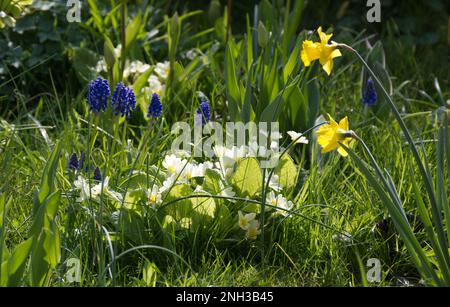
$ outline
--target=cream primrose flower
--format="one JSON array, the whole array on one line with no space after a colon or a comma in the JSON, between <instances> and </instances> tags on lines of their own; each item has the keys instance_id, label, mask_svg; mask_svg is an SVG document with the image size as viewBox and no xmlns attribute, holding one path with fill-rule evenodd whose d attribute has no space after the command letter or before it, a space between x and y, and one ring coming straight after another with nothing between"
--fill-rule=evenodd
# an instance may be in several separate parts
<instances>
[{"instance_id":1,"label":"cream primrose flower","mask_svg":"<svg viewBox=\"0 0 450 307\"><path fill-rule=\"evenodd\" d=\"M170 63L167 61L163 61L165 62L161 62L157 63L154 69L154 70L159 76L162 80L168 79L166 78L168 77L170 70Z\"/></svg>"},{"instance_id":2,"label":"cream primrose flower","mask_svg":"<svg viewBox=\"0 0 450 307\"><path fill-rule=\"evenodd\" d=\"M281 184L279 182L279 176L275 174L273 174L270 178L270 179L268 187L277 192L280 192L283 188ZM266 176L266 183L267 185L268 176Z\"/></svg>"},{"instance_id":3,"label":"cream primrose flower","mask_svg":"<svg viewBox=\"0 0 450 307\"><path fill-rule=\"evenodd\" d=\"M77 199L78 202L81 202L89 199L90 194L90 190L88 182L80 175L79 175L77 179L77 180L74 181L74 185L77 190L80 190L80 195Z\"/></svg>"},{"instance_id":4,"label":"cream primrose flower","mask_svg":"<svg viewBox=\"0 0 450 307\"><path fill-rule=\"evenodd\" d=\"M240 228L244 230L247 230L249 227L251 222L255 220L256 214L257 213L249 213L244 215L242 212L243 211L238 211L238 223Z\"/></svg>"},{"instance_id":5,"label":"cream primrose flower","mask_svg":"<svg viewBox=\"0 0 450 307\"><path fill-rule=\"evenodd\" d=\"M170 176L165 180L164 181L162 186L159 190L160 195L161 194L165 192L170 190L175 183L176 179L178 175L176 174L174 174Z\"/></svg>"},{"instance_id":6,"label":"cream primrose flower","mask_svg":"<svg viewBox=\"0 0 450 307\"><path fill-rule=\"evenodd\" d=\"M103 184L102 186L102 182L100 182L91 189L91 193L94 197L98 199L100 196L102 192L106 195L118 202L122 202L123 200L123 196L119 193L110 189L109 188L109 176L108 176L104 179Z\"/></svg>"},{"instance_id":7,"label":"cream primrose flower","mask_svg":"<svg viewBox=\"0 0 450 307\"><path fill-rule=\"evenodd\" d=\"M239 159L245 156L245 147L238 148L234 146L230 149L227 148L221 145L216 145L213 150L215 154L219 161L215 163L216 168L219 169L224 177L227 178L231 175L235 163Z\"/></svg>"},{"instance_id":8,"label":"cream primrose flower","mask_svg":"<svg viewBox=\"0 0 450 307\"><path fill-rule=\"evenodd\" d=\"M173 175L178 175L182 171L184 166L187 162L184 158L183 160L172 154L168 155L166 155L163 162L162 163L163 167L167 170L167 177L169 177Z\"/></svg>"},{"instance_id":9,"label":"cream primrose flower","mask_svg":"<svg viewBox=\"0 0 450 307\"><path fill-rule=\"evenodd\" d=\"M149 189L146 191L147 197L147 201L149 205L154 206L161 203L162 201L162 199L160 189L155 183L152 188L153 189Z\"/></svg>"},{"instance_id":10,"label":"cream primrose flower","mask_svg":"<svg viewBox=\"0 0 450 307\"><path fill-rule=\"evenodd\" d=\"M116 58L120 58L121 54L122 46L121 44L118 44L116 48L114 48L114 53Z\"/></svg>"},{"instance_id":11,"label":"cream primrose flower","mask_svg":"<svg viewBox=\"0 0 450 307\"><path fill-rule=\"evenodd\" d=\"M246 238L251 240L255 240L260 233L259 226L260 225L259 221L255 220L251 220L253 221L250 221L246 232Z\"/></svg>"},{"instance_id":12,"label":"cream primrose flower","mask_svg":"<svg viewBox=\"0 0 450 307\"><path fill-rule=\"evenodd\" d=\"M165 87L162 84L158 77L152 73L147 80L148 84L148 87L146 87L146 94L149 100L151 96L154 93L158 94L160 97L161 91L162 93Z\"/></svg>"},{"instance_id":13,"label":"cream primrose flower","mask_svg":"<svg viewBox=\"0 0 450 307\"><path fill-rule=\"evenodd\" d=\"M130 62L129 63L128 61L122 76L126 79L131 76L134 80L135 79L140 75L142 74L150 68L150 65L144 63L138 60Z\"/></svg>"},{"instance_id":14,"label":"cream primrose flower","mask_svg":"<svg viewBox=\"0 0 450 307\"><path fill-rule=\"evenodd\" d=\"M220 192L220 196L225 197L234 197L236 195L232 188L233 187L225 187L225 185L221 182L223 181L219 181L219 185L221 190ZM231 199L226 199L231 202L235 202L235 200Z\"/></svg>"},{"instance_id":15,"label":"cream primrose flower","mask_svg":"<svg viewBox=\"0 0 450 307\"><path fill-rule=\"evenodd\" d=\"M189 180L196 177L204 177L205 168L203 164L199 164L197 165L193 163L188 162L184 167L183 169L180 177L183 179Z\"/></svg>"},{"instance_id":16,"label":"cream primrose flower","mask_svg":"<svg viewBox=\"0 0 450 307\"><path fill-rule=\"evenodd\" d=\"M295 141L295 144L308 144L309 141L308 140L306 137L302 136L302 134L294 131L287 131L288 135L290 136L292 141Z\"/></svg>"},{"instance_id":17,"label":"cream primrose flower","mask_svg":"<svg viewBox=\"0 0 450 307\"><path fill-rule=\"evenodd\" d=\"M97 73L106 72L107 70L107 65L105 60L103 56L101 59L101 60L98 61L96 65L95 70Z\"/></svg>"},{"instance_id":18,"label":"cream primrose flower","mask_svg":"<svg viewBox=\"0 0 450 307\"><path fill-rule=\"evenodd\" d=\"M279 214L285 216L286 216L290 213L286 210L292 210L293 206L293 205L292 201L287 201L287 199L280 194L276 196L274 192L272 190L268 195L266 199L266 202L270 205L284 210L277 210L274 207L269 209L275 209L276 211L274 213L275 215Z\"/></svg>"}]
</instances>

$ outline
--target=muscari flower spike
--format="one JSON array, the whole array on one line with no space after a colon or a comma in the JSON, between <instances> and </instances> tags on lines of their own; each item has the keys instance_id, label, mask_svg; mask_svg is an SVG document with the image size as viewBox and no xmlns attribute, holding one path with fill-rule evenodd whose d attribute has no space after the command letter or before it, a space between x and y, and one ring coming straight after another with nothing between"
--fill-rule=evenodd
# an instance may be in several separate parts
<instances>
[{"instance_id":1,"label":"muscari flower spike","mask_svg":"<svg viewBox=\"0 0 450 307\"><path fill-rule=\"evenodd\" d=\"M200 105L197 110L196 113L197 118L201 118L202 126L203 128L206 124L206 123L210 121L211 112L209 103L208 102L208 101L203 98L202 97Z\"/></svg>"},{"instance_id":2,"label":"muscari flower spike","mask_svg":"<svg viewBox=\"0 0 450 307\"><path fill-rule=\"evenodd\" d=\"M377 94L376 92L374 83L372 79L370 77L367 81L367 82L363 95L363 104L368 106L371 107L375 105L377 100Z\"/></svg>"},{"instance_id":3,"label":"muscari flower spike","mask_svg":"<svg viewBox=\"0 0 450 307\"><path fill-rule=\"evenodd\" d=\"M156 118L160 117L162 114L162 105L157 93L153 93L151 101L148 108L148 112L147 117L151 117Z\"/></svg>"},{"instance_id":4,"label":"muscari flower spike","mask_svg":"<svg viewBox=\"0 0 450 307\"><path fill-rule=\"evenodd\" d=\"M99 181L103 180L102 179L101 173L99 167L97 166L94 171L94 180Z\"/></svg>"},{"instance_id":5,"label":"muscari flower spike","mask_svg":"<svg viewBox=\"0 0 450 307\"><path fill-rule=\"evenodd\" d=\"M73 153L70 158L69 160L68 167L71 170L77 170L79 167L79 162L76 153Z\"/></svg>"},{"instance_id":6,"label":"muscari flower spike","mask_svg":"<svg viewBox=\"0 0 450 307\"><path fill-rule=\"evenodd\" d=\"M99 77L97 79L90 82L89 85L87 97L87 100L90 106L90 110L96 113L106 110L108 103L108 99L110 95L110 90L109 85L107 80Z\"/></svg>"},{"instance_id":7,"label":"muscari flower spike","mask_svg":"<svg viewBox=\"0 0 450 307\"><path fill-rule=\"evenodd\" d=\"M111 103L112 108L115 115L121 114L121 116L125 116L127 121L130 117L132 112L136 107L136 102L135 95L132 89L128 87L126 87L121 81L117 86L112 96Z\"/></svg>"}]
</instances>

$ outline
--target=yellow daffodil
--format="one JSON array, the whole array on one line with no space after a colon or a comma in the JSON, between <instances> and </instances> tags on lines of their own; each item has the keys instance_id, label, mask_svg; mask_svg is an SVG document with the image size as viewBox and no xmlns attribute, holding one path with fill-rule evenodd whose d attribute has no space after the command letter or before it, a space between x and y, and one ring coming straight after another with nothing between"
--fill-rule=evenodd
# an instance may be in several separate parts
<instances>
[{"instance_id":1,"label":"yellow daffodil","mask_svg":"<svg viewBox=\"0 0 450 307\"><path fill-rule=\"evenodd\" d=\"M337 44L332 42L331 44L328 43L333 34L327 34L323 32L320 26L317 31L320 38L320 42L313 42L309 40L305 40L302 45L301 58L305 66L306 67L310 66L311 62L318 60L327 74L330 75L333 67L333 59L337 57L341 56L341 52L337 48Z\"/></svg>"},{"instance_id":2,"label":"yellow daffodil","mask_svg":"<svg viewBox=\"0 0 450 307\"><path fill-rule=\"evenodd\" d=\"M305 66L306 67L310 66L311 62L315 60L320 59L321 52L320 51L320 45L319 43L315 43L309 40L305 40L302 44L301 58Z\"/></svg>"},{"instance_id":3,"label":"yellow daffodil","mask_svg":"<svg viewBox=\"0 0 450 307\"><path fill-rule=\"evenodd\" d=\"M329 119L329 123L326 124L320 127L317 132L318 142L322 148L322 153L326 153L337 149L339 153L345 158L348 154L345 150L339 143L343 144L348 147L350 142L353 139L348 135L350 135L348 119L349 118L345 117L338 123L328 114Z\"/></svg>"}]
</instances>

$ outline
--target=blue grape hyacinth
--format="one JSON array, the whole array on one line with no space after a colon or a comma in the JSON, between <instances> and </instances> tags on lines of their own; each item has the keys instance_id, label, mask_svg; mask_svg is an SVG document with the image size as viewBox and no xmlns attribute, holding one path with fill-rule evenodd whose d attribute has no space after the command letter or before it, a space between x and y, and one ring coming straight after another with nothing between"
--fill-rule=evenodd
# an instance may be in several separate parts
<instances>
[{"instance_id":1,"label":"blue grape hyacinth","mask_svg":"<svg viewBox=\"0 0 450 307\"><path fill-rule=\"evenodd\" d=\"M151 117L156 118L160 117L162 114L162 105L157 93L153 93L152 98L149 105L147 117Z\"/></svg>"},{"instance_id":2,"label":"blue grape hyacinth","mask_svg":"<svg viewBox=\"0 0 450 307\"><path fill-rule=\"evenodd\" d=\"M202 98L201 101L200 105L197 110L196 113L196 121L200 122L201 119L202 126L203 128L206 124L206 123L210 121L211 113L210 106L207 100L206 100Z\"/></svg>"},{"instance_id":3,"label":"blue grape hyacinth","mask_svg":"<svg viewBox=\"0 0 450 307\"><path fill-rule=\"evenodd\" d=\"M134 111L136 107L136 100L134 92L130 87L126 87L121 81L117 86L112 96L111 103L112 108L115 115L121 114L121 116L125 116L127 121L130 117L133 110Z\"/></svg>"},{"instance_id":4,"label":"blue grape hyacinth","mask_svg":"<svg viewBox=\"0 0 450 307\"><path fill-rule=\"evenodd\" d=\"M76 153L73 153L70 157L68 165L68 168L71 170L77 170L79 167L79 162Z\"/></svg>"},{"instance_id":5,"label":"blue grape hyacinth","mask_svg":"<svg viewBox=\"0 0 450 307\"><path fill-rule=\"evenodd\" d=\"M363 94L363 104L368 106L371 107L375 105L377 100L377 95L374 83L372 79L370 77L367 81L366 87Z\"/></svg>"},{"instance_id":6,"label":"blue grape hyacinth","mask_svg":"<svg viewBox=\"0 0 450 307\"><path fill-rule=\"evenodd\" d=\"M109 85L107 80L100 77L99 76L96 80L92 80L89 84L87 98L88 102L90 106L90 110L95 113L106 110L108 103L108 99L110 95L110 90Z\"/></svg>"},{"instance_id":7,"label":"blue grape hyacinth","mask_svg":"<svg viewBox=\"0 0 450 307\"><path fill-rule=\"evenodd\" d=\"M98 165L94 170L94 180L99 181L103 180L102 179L102 176L99 168Z\"/></svg>"}]
</instances>

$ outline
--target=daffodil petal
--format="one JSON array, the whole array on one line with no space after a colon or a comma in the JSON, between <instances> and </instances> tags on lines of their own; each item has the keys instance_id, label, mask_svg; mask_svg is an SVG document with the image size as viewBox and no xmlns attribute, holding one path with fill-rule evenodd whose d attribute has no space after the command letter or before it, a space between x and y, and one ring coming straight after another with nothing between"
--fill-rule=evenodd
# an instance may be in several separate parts
<instances>
[{"instance_id":1,"label":"daffodil petal","mask_svg":"<svg viewBox=\"0 0 450 307\"><path fill-rule=\"evenodd\" d=\"M339 124L339 128L344 129L342 130L348 131L349 129L349 125L348 118L347 116L345 117L344 118L340 120Z\"/></svg>"}]
</instances>

